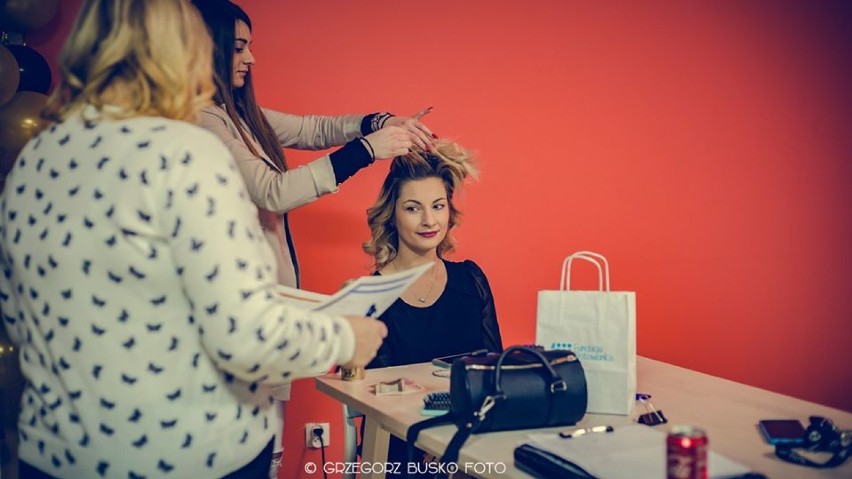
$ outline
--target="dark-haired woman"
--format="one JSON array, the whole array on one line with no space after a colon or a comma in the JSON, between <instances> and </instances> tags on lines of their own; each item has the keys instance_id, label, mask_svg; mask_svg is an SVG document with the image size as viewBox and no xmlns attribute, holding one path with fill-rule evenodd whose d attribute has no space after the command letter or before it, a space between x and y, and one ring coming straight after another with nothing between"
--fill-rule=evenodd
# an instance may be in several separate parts
<instances>
[{"instance_id":1,"label":"dark-haired woman","mask_svg":"<svg viewBox=\"0 0 852 479\"><path fill-rule=\"evenodd\" d=\"M201 125L219 137L234 156L253 202L258 208L258 215L265 234L275 251L280 285L299 287L299 269L287 217L289 211L312 202L321 196L337 191L339 185L360 170L378 159L387 159L404 154L414 147L428 149L433 141L432 132L419 120L432 109L425 109L410 117L397 117L385 112L366 115L301 116L260 108L257 102L252 81L252 67L256 61L252 51L252 26L250 18L242 8L227 0L193 0L206 23L214 44L213 60L216 88L213 105L204 109L201 115ZM321 150L337 146L341 148L295 169L289 169L281 147L309 150ZM276 397L282 400L289 400L289 385L278 390Z\"/></svg>"}]
</instances>

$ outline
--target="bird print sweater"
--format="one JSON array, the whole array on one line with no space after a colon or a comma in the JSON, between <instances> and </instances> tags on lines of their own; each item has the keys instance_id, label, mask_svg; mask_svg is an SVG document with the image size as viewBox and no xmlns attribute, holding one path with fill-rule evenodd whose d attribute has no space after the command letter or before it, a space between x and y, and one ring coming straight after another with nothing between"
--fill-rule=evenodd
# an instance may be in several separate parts
<instances>
[{"instance_id":1,"label":"bird print sweater","mask_svg":"<svg viewBox=\"0 0 852 479\"><path fill-rule=\"evenodd\" d=\"M31 140L18 157L0 199L0 303L3 324L18 347L26 383L19 421L21 459L53 476L71 478L215 478L248 464L272 439L276 423L269 390L297 378L320 374L334 364L349 361L355 351L352 329L343 318L308 312L285 304L276 293L275 261L241 177L228 151L214 135L189 123L155 117L98 118L90 106L84 112L53 125Z\"/></svg>"}]
</instances>

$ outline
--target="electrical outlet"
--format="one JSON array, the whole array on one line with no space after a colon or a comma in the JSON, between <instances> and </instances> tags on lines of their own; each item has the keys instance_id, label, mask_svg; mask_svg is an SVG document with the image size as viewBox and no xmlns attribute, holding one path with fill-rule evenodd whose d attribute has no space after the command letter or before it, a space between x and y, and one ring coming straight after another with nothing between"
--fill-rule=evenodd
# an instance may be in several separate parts
<instances>
[{"instance_id":1,"label":"electrical outlet","mask_svg":"<svg viewBox=\"0 0 852 479\"><path fill-rule=\"evenodd\" d=\"M329 446L330 442L330 427L329 423L305 423L305 438L307 447L317 449L322 447L322 445ZM319 427L323 429L322 442L314 433L314 429Z\"/></svg>"}]
</instances>

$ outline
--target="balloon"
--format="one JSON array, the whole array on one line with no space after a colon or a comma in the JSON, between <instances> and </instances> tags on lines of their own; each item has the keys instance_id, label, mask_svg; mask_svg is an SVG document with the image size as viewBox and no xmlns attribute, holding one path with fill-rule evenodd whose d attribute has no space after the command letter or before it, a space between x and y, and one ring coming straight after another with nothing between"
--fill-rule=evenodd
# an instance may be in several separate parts
<instances>
[{"instance_id":1,"label":"balloon","mask_svg":"<svg viewBox=\"0 0 852 479\"><path fill-rule=\"evenodd\" d=\"M52 20L57 11L58 5L58 0L0 0L0 25L6 30L19 33L23 33L36 29L45 25Z\"/></svg>"},{"instance_id":2,"label":"balloon","mask_svg":"<svg viewBox=\"0 0 852 479\"><path fill-rule=\"evenodd\" d=\"M0 45L0 106L10 100L18 89L18 84L21 79L21 73L18 69L18 62L7 47Z\"/></svg>"},{"instance_id":3,"label":"balloon","mask_svg":"<svg viewBox=\"0 0 852 479\"><path fill-rule=\"evenodd\" d=\"M5 104L16 92L19 84L20 74L17 62L13 54L4 46L0 45L0 105Z\"/></svg>"},{"instance_id":4,"label":"balloon","mask_svg":"<svg viewBox=\"0 0 852 479\"><path fill-rule=\"evenodd\" d=\"M50 69L45 59L36 51L28 46L20 45L6 45L17 61L20 78L17 91L33 91L46 94L50 87L52 77Z\"/></svg>"},{"instance_id":5,"label":"balloon","mask_svg":"<svg viewBox=\"0 0 852 479\"><path fill-rule=\"evenodd\" d=\"M49 121L43 118L41 114L46 105L48 97L40 93L28 91L16 92L10 101L0 107L0 156L14 159L27 142L47 125Z\"/></svg>"}]
</instances>

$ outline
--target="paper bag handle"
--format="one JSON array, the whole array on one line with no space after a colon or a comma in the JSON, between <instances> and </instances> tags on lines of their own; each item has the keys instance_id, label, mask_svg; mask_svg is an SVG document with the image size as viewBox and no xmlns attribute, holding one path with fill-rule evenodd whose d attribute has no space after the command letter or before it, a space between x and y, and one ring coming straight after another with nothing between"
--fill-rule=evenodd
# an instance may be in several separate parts
<instances>
[{"instance_id":1,"label":"paper bag handle","mask_svg":"<svg viewBox=\"0 0 852 479\"><path fill-rule=\"evenodd\" d=\"M608 262L604 256L590 251L580 251L570 255L564 260L562 270L562 276L560 286L560 290L570 290L571 263L575 259L582 259L592 263L598 268L599 291L610 291L610 276ZM602 262L603 268L601 266Z\"/></svg>"}]
</instances>

